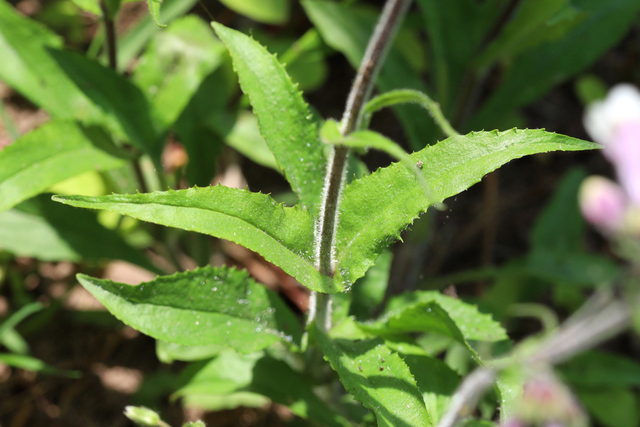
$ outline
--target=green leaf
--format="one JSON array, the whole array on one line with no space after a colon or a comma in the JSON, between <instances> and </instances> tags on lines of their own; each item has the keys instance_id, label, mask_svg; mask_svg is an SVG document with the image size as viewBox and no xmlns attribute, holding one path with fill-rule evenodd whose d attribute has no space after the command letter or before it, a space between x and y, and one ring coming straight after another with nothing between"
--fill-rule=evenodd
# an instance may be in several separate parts
<instances>
[{"instance_id":1,"label":"green leaf","mask_svg":"<svg viewBox=\"0 0 640 427\"><path fill-rule=\"evenodd\" d=\"M240 14L244 15L256 21L271 24L285 24L289 18L290 4L290 0L220 0L224 5Z\"/></svg>"},{"instance_id":2,"label":"green leaf","mask_svg":"<svg viewBox=\"0 0 640 427\"><path fill-rule=\"evenodd\" d=\"M405 293L389 301L385 315L389 315L403 310L407 307L411 307L415 304L434 302L446 312L456 325L466 340L475 341L495 342L508 339L505 330L499 323L494 320L490 314L481 313L475 305L468 304L459 299L450 297L435 291L418 291L420 292Z\"/></svg>"},{"instance_id":3,"label":"green leaf","mask_svg":"<svg viewBox=\"0 0 640 427\"><path fill-rule=\"evenodd\" d=\"M251 113L247 111L241 111L233 128L227 136L227 144L254 162L258 164L275 170L281 172L273 155L260 133L257 118Z\"/></svg>"},{"instance_id":4,"label":"green leaf","mask_svg":"<svg viewBox=\"0 0 640 427\"><path fill-rule=\"evenodd\" d=\"M531 238L532 248L527 257L528 270L532 276L563 285L567 283L582 285L598 286L611 282L619 273L619 267L608 259L598 255L584 253L584 222L578 204L578 190L586 174L582 169L574 169L566 174L552 198L536 221Z\"/></svg>"},{"instance_id":5,"label":"green leaf","mask_svg":"<svg viewBox=\"0 0 640 427\"><path fill-rule=\"evenodd\" d=\"M100 0L71 0L75 5L84 10L99 16L103 14L100 3ZM106 0L105 2L108 14L109 19L113 20L116 16L120 8L121 4L121 0Z\"/></svg>"},{"instance_id":6,"label":"green leaf","mask_svg":"<svg viewBox=\"0 0 640 427\"><path fill-rule=\"evenodd\" d=\"M151 108L146 98L139 88L111 69L76 53L59 50L50 50L51 56L57 61L59 65L84 94L103 110L110 117L119 124L132 144L151 156L157 165L161 165L160 158L162 149L160 133L152 119Z\"/></svg>"},{"instance_id":7,"label":"green leaf","mask_svg":"<svg viewBox=\"0 0 640 427\"><path fill-rule=\"evenodd\" d=\"M101 170L112 169L122 166L130 158L115 147L110 139L100 128L82 126L70 121L51 121L22 137L0 151L0 212L8 209L22 201L42 192L54 184L89 170Z\"/></svg>"},{"instance_id":8,"label":"green leaf","mask_svg":"<svg viewBox=\"0 0 640 427\"><path fill-rule=\"evenodd\" d=\"M457 389L461 381L460 376L442 361L426 352L422 347L402 342L386 342L387 346L398 352L410 369L423 396L427 411L436 425L449 406L451 398Z\"/></svg>"},{"instance_id":9,"label":"green leaf","mask_svg":"<svg viewBox=\"0 0 640 427\"><path fill-rule=\"evenodd\" d=\"M12 329L16 326L23 320L30 315L39 311L45 307L41 303L33 302L21 307L20 309L13 313L5 320L0 324L0 339L2 339L4 335L7 331Z\"/></svg>"},{"instance_id":10,"label":"green leaf","mask_svg":"<svg viewBox=\"0 0 640 427\"><path fill-rule=\"evenodd\" d=\"M226 49L213 35L209 26L201 19L194 15L188 15L172 22L166 30L157 34L138 61L132 77L134 82L147 96L154 106L157 120L165 131L173 124L206 77L222 64L226 57Z\"/></svg>"},{"instance_id":11,"label":"green leaf","mask_svg":"<svg viewBox=\"0 0 640 427\"><path fill-rule=\"evenodd\" d=\"M621 273L621 267L603 255L576 252L570 253L562 253L536 248L527 255L527 272L533 277L538 278L559 286L570 285L593 287L605 286L612 283Z\"/></svg>"},{"instance_id":12,"label":"green leaf","mask_svg":"<svg viewBox=\"0 0 640 427\"><path fill-rule=\"evenodd\" d=\"M499 395L500 413L500 421L504 423L513 418L513 414L517 412L517 408L522 399L523 390L526 382L530 376L525 370L527 366L514 365L500 372L496 381L496 387Z\"/></svg>"},{"instance_id":13,"label":"green leaf","mask_svg":"<svg viewBox=\"0 0 640 427\"><path fill-rule=\"evenodd\" d=\"M188 346L156 340L156 353L159 360L164 363L171 363L176 360L185 361L198 361L212 358L213 357L226 350L225 346L218 345L214 344L210 345Z\"/></svg>"},{"instance_id":14,"label":"green leaf","mask_svg":"<svg viewBox=\"0 0 640 427\"><path fill-rule=\"evenodd\" d=\"M429 38L429 45L433 58L433 77L435 81L435 98L440 102L445 113L450 113L459 97L459 90L471 63L474 59L478 49L497 18L501 16L501 8L497 6L495 1L451 0L444 2L437 0L417 0L424 20L424 26Z\"/></svg>"},{"instance_id":15,"label":"green leaf","mask_svg":"<svg viewBox=\"0 0 640 427\"><path fill-rule=\"evenodd\" d=\"M480 313L476 307L434 291L425 291L404 294L390 300L386 310L377 321L361 323L360 327L369 333L383 335L391 335L401 333L430 332L450 337L464 345L475 355L477 355L470 341L496 342L508 339L505 331L498 322L494 321L491 315Z\"/></svg>"},{"instance_id":16,"label":"green leaf","mask_svg":"<svg viewBox=\"0 0 640 427\"><path fill-rule=\"evenodd\" d=\"M544 44L523 54L511 64L501 85L475 116L470 125L472 129L485 127L494 122L496 117L511 111L537 99L549 90L587 67L622 38L635 20L640 7L640 3L635 0L614 0L603 2L599 0L572 0L572 6L585 13L585 18L562 38L556 42Z\"/></svg>"},{"instance_id":17,"label":"green leaf","mask_svg":"<svg viewBox=\"0 0 640 427\"><path fill-rule=\"evenodd\" d=\"M563 253L582 251L585 226L578 204L578 191L582 181L586 176L584 169L574 168L565 175L557 189L543 211L536 220L531 235L531 244L535 248Z\"/></svg>"},{"instance_id":18,"label":"green leaf","mask_svg":"<svg viewBox=\"0 0 640 427\"><path fill-rule=\"evenodd\" d=\"M4 0L0 0L0 55L2 62L0 69L0 79L19 92L32 102L46 110L53 118L74 119L82 122L104 124L108 122L99 107L89 100L67 76L50 54L51 50L63 47L63 40L41 24L18 13L15 8Z\"/></svg>"},{"instance_id":19,"label":"green leaf","mask_svg":"<svg viewBox=\"0 0 640 427\"><path fill-rule=\"evenodd\" d=\"M153 21L157 27L161 28L166 27L166 24L161 23L160 14L160 7L164 0L147 0L149 11Z\"/></svg>"},{"instance_id":20,"label":"green leaf","mask_svg":"<svg viewBox=\"0 0 640 427\"><path fill-rule=\"evenodd\" d=\"M388 348L381 339L357 341L341 340L332 340L316 327L313 331L313 335L333 369L337 372L346 390L366 407L374 412L379 426L398 427L425 427L435 425L431 415L427 413L421 393L411 372L400 356Z\"/></svg>"},{"instance_id":21,"label":"green leaf","mask_svg":"<svg viewBox=\"0 0 640 427\"><path fill-rule=\"evenodd\" d=\"M71 0L75 5L84 10L92 13L96 15L101 15L102 12L100 7L99 0Z\"/></svg>"},{"instance_id":22,"label":"green leaf","mask_svg":"<svg viewBox=\"0 0 640 427\"><path fill-rule=\"evenodd\" d=\"M258 118L261 132L264 138L294 191L298 196L301 204L315 213L320 202L324 176L326 168L322 144L319 139L315 123L301 94L294 85L281 64L259 44L245 35L216 23L211 23L216 32L230 51L235 69L238 74L242 90L249 96L253 110Z\"/></svg>"},{"instance_id":23,"label":"green leaf","mask_svg":"<svg viewBox=\"0 0 640 427\"><path fill-rule=\"evenodd\" d=\"M597 148L596 144L541 130L514 130L504 132L477 132L444 140L433 147L428 147L410 156L415 163L422 162L422 171L429 185L430 197L426 197L414 174L401 164L394 164L370 175L354 181L345 188L342 199L340 220L336 241L336 281L349 285L364 274L384 248L400 237L400 232L429 207L463 191L481 180L483 176L510 161L528 155L558 150L563 151L585 150Z\"/></svg>"},{"instance_id":24,"label":"green leaf","mask_svg":"<svg viewBox=\"0 0 640 427\"><path fill-rule=\"evenodd\" d=\"M191 185L205 186L210 184L216 173L217 158L224 146L226 136L228 141L233 130L234 121L238 126L236 115L227 111L227 104L230 98L236 91L236 77L230 69L228 74L225 66L217 69L206 77L190 100L175 124L175 130L186 150L189 158L186 168L186 175ZM255 127L256 137L261 140L265 151L273 157L260 135L256 120Z\"/></svg>"},{"instance_id":25,"label":"green leaf","mask_svg":"<svg viewBox=\"0 0 640 427\"><path fill-rule=\"evenodd\" d=\"M123 3L130 2L134 0L104 0L107 10L110 19L114 19L116 18L122 4Z\"/></svg>"},{"instance_id":26,"label":"green leaf","mask_svg":"<svg viewBox=\"0 0 640 427\"><path fill-rule=\"evenodd\" d=\"M308 376L294 370L284 362L270 357L265 357L258 360L252 371L252 381L247 390L266 396L274 401L290 408L293 413L303 418L313 420L328 427L346 427L352 425L319 398L313 391L314 384L310 380Z\"/></svg>"},{"instance_id":27,"label":"green leaf","mask_svg":"<svg viewBox=\"0 0 640 427\"><path fill-rule=\"evenodd\" d=\"M78 371L62 370L54 367L40 360L30 356L25 355L0 353L0 363L17 368L45 374L77 379L83 375Z\"/></svg>"},{"instance_id":28,"label":"green leaf","mask_svg":"<svg viewBox=\"0 0 640 427\"><path fill-rule=\"evenodd\" d=\"M600 424L606 427L636 427L640 422L640 414L638 408L638 400L636 394L632 391L627 389L607 388L608 389L586 390L578 389L578 396L588 410L598 422Z\"/></svg>"},{"instance_id":29,"label":"green leaf","mask_svg":"<svg viewBox=\"0 0 640 427\"><path fill-rule=\"evenodd\" d=\"M134 217L146 221L210 235L235 242L259 253L312 290L331 293L339 292L344 289L330 278L319 273L313 266L313 220L307 212L297 208L288 208L278 204L270 196L243 190L234 189L221 186L202 188L193 188L185 190L131 195L114 195L99 197L67 196L55 196L54 200L74 206L95 209L103 209Z\"/></svg>"},{"instance_id":30,"label":"green leaf","mask_svg":"<svg viewBox=\"0 0 640 427\"><path fill-rule=\"evenodd\" d=\"M364 276L356 282L350 293L352 299L350 309L350 313L360 320L369 319L377 311L378 307L383 301L390 277L393 256L392 251L388 250L382 252L376 261L374 266L368 270Z\"/></svg>"},{"instance_id":31,"label":"green leaf","mask_svg":"<svg viewBox=\"0 0 640 427\"><path fill-rule=\"evenodd\" d=\"M605 352L600 350L590 350L574 357L570 360L557 368L565 380L576 386L596 388L605 387L616 387L635 386L640 385L640 364L635 360L623 356Z\"/></svg>"},{"instance_id":32,"label":"green leaf","mask_svg":"<svg viewBox=\"0 0 640 427\"><path fill-rule=\"evenodd\" d=\"M219 396L221 400L226 396L232 396L239 392L254 394L268 397L273 401L288 407L295 414L303 418L316 421L322 425L330 427L338 427L351 425L339 415L316 395L313 390L314 385L306 376L293 370L288 364L262 352L248 355L237 354L231 351L223 351L211 360L191 366L184 371L181 380L183 384L174 396L183 397L198 395L201 399L206 396ZM226 405L232 406L231 398Z\"/></svg>"},{"instance_id":33,"label":"green leaf","mask_svg":"<svg viewBox=\"0 0 640 427\"><path fill-rule=\"evenodd\" d=\"M337 122L328 119L321 130L321 136L325 142L336 145L345 145L349 147L360 149L366 149L373 148L386 153L402 163L409 171L413 172L428 197L430 193L429 185L426 181L424 176L420 171L421 164L414 162L410 156L395 142L376 132L365 130L354 132L345 137L340 134Z\"/></svg>"},{"instance_id":34,"label":"green leaf","mask_svg":"<svg viewBox=\"0 0 640 427\"><path fill-rule=\"evenodd\" d=\"M367 44L379 15L379 11L374 11L357 7L352 8L336 2L304 0L301 4L310 19L328 45L345 55L354 70L358 68L363 57ZM387 57L378 77L377 86L380 92L386 92L394 89L405 88L414 89L427 93L427 89L419 76L413 72L411 66L398 48L392 47L388 52ZM435 126L418 113L415 106L402 105L393 108L400 120L413 148L418 149L430 144L435 136Z\"/></svg>"},{"instance_id":35,"label":"green leaf","mask_svg":"<svg viewBox=\"0 0 640 427\"><path fill-rule=\"evenodd\" d=\"M435 122L446 136L451 137L458 135L443 114L438 103L433 100L423 92L407 89L397 89L381 94L372 99L365 105L363 122L368 123L372 114L380 109L399 104L406 103L412 103L417 104L428 111Z\"/></svg>"},{"instance_id":36,"label":"green leaf","mask_svg":"<svg viewBox=\"0 0 640 427\"><path fill-rule=\"evenodd\" d=\"M527 0L520 3L512 20L508 22L495 40L485 50L476 61L478 68L485 69L491 66L493 62L498 60L505 61L509 60L521 53L544 42L556 41L563 36L584 17L568 0Z\"/></svg>"},{"instance_id":37,"label":"green leaf","mask_svg":"<svg viewBox=\"0 0 640 427\"><path fill-rule=\"evenodd\" d=\"M22 203L11 210L0 213L0 247L19 256L33 257L46 261L99 261L115 259L121 259L155 272L160 272L145 256L129 245L114 231L106 228L100 224L92 213L75 209L53 202L49 194L43 194Z\"/></svg>"},{"instance_id":38,"label":"green leaf","mask_svg":"<svg viewBox=\"0 0 640 427\"><path fill-rule=\"evenodd\" d=\"M325 81L329 73L329 68L326 59L325 47L319 34L316 29L310 29L301 37L292 44L288 50L283 53L280 59L281 63L285 64L288 73L301 90L306 91L311 91L320 88Z\"/></svg>"},{"instance_id":39,"label":"green leaf","mask_svg":"<svg viewBox=\"0 0 640 427\"><path fill-rule=\"evenodd\" d=\"M118 50L117 55L118 71L122 73L128 70L131 66L131 62L137 58L152 36L162 30L153 22L150 15L141 19L118 40ZM162 4L162 10L164 19L168 22L187 13L199 0L164 0Z\"/></svg>"},{"instance_id":40,"label":"green leaf","mask_svg":"<svg viewBox=\"0 0 640 427\"><path fill-rule=\"evenodd\" d=\"M126 324L154 338L185 345L201 345L218 344L246 353L259 350L279 341L285 341L295 346L299 345L302 333L298 320L295 316L275 293L252 280L246 272L222 267L217 268L205 267L195 270L163 277L135 286L78 275L78 281L113 314Z\"/></svg>"},{"instance_id":41,"label":"green leaf","mask_svg":"<svg viewBox=\"0 0 640 427\"><path fill-rule=\"evenodd\" d=\"M259 352L247 354L239 354L229 349L224 349L210 359L189 366L181 373L179 381L180 385L175 394L176 398L191 394L227 394L248 386L252 379L252 371L257 361L265 356L264 352Z\"/></svg>"},{"instance_id":42,"label":"green leaf","mask_svg":"<svg viewBox=\"0 0 640 427\"><path fill-rule=\"evenodd\" d=\"M27 355L29 352L29 345L26 341L15 329L11 328L7 328L0 337L0 343L9 351L16 354Z\"/></svg>"}]
</instances>

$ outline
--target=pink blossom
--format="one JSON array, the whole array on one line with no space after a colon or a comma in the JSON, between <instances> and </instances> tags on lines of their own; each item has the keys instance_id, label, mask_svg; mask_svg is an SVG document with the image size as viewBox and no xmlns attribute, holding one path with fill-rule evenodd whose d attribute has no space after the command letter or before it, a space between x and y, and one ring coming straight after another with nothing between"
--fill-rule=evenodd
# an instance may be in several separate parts
<instances>
[{"instance_id":1,"label":"pink blossom","mask_svg":"<svg viewBox=\"0 0 640 427\"><path fill-rule=\"evenodd\" d=\"M583 215L587 221L606 232L614 232L619 230L623 226L625 214L627 207L627 201L626 196L621 188L614 182L606 178L598 176L590 176L582 184L580 191L579 198L580 207Z\"/></svg>"},{"instance_id":2,"label":"pink blossom","mask_svg":"<svg viewBox=\"0 0 640 427\"><path fill-rule=\"evenodd\" d=\"M630 201L635 205L640 205L640 92L633 86L626 84L622 84L613 88L604 100L592 104L586 112L584 121L585 127L594 140L604 146L603 154L613 163L619 183L627 194Z\"/></svg>"},{"instance_id":3,"label":"pink blossom","mask_svg":"<svg viewBox=\"0 0 640 427\"><path fill-rule=\"evenodd\" d=\"M636 205L640 205L640 121L636 122L627 122L619 125L615 140L610 144L604 146L603 154L616 166L616 172L619 183L625 190L631 202Z\"/></svg>"}]
</instances>

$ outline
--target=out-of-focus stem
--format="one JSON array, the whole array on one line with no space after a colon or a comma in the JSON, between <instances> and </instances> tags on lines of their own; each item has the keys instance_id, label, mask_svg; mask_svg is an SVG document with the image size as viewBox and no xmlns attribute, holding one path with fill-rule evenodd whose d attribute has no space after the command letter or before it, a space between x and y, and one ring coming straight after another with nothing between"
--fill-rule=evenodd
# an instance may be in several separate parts
<instances>
[{"instance_id":1,"label":"out-of-focus stem","mask_svg":"<svg viewBox=\"0 0 640 427\"><path fill-rule=\"evenodd\" d=\"M117 52L116 37L115 26L114 21L110 18L110 14L104 1L100 1L100 5L103 16L105 29L106 41L106 46L108 54L109 65L113 70L117 70Z\"/></svg>"},{"instance_id":2,"label":"out-of-focus stem","mask_svg":"<svg viewBox=\"0 0 640 427\"><path fill-rule=\"evenodd\" d=\"M547 339L529 356L506 359L508 363L500 363L499 359L492 365L478 368L469 375L462 383L452 398L451 403L445 414L441 419L437 427L454 427L459 419L474 407L487 389L493 385L499 371L517 363L524 366L541 365L553 365L564 361L582 351L592 348L628 327L631 320L631 310L625 302L615 300L587 314L578 313L564 323L557 332ZM600 295L596 295L593 299L597 299Z\"/></svg>"}]
</instances>

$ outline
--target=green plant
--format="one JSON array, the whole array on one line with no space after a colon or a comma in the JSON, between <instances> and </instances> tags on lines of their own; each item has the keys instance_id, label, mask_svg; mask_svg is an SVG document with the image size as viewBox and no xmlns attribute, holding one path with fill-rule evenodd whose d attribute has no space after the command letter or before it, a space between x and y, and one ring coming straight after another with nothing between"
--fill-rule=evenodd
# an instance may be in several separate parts
<instances>
[{"instance_id":1,"label":"green plant","mask_svg":"<svg viewBox=\"0 0 640 427\"><path fill-rule=\"evenodd\" d=\"M220 43L201 20L188 16L173 22L147 46L129 80L117 73L141 47L134 37L118 50L108 27L121 5L117 1L83 6L105 15L107 65L62 48L62 40L41 26L18 15L6 2L0 0L0 30L10 66L0 69L0 77L51 114L52 120L0 151L0 206L6 223L13 219L23 228L40 223L32 240L8 239L4 249L45 259L99 260L120 258L162 274L152 281L134 286L79 274L78 281L124 323L158 340L158 354L165 359L197 361L184 371L176 395L196 401L234 398L242 404L262 404L265 397L288 407L295 415L323 425L435 426L455 423L460 396L454 392L471 366L480 365L477 377L486 389L497 378L504 420L512 412L524 374L511 368L531 356L514 351L509 359L493 361L512 345L503 326L475 306L435 291L408 292L387 300L376 319L354 318L356 307L381 304L390 268L389 246L427 210L464 191L509 161L538 153L595 149L596 144L542 130L519 129L457 133L454 129L471 129L513 121L511 111L543 94L555 80L578 72L622 33L624 28L569 64L559 63L552 79L536 65L564 53L585 30L604 26L597 14L616 20L623 14L584 0L582 12L566 2L549 2L548 9L528 1L492 42L477 46L482 37L453 41L453 30L460 24L485 37L497 22L500 0L472 4L481 21L463 15L470 2L419 2L434 46L437 104L418 75L420 64L403 67L408 59L390 44L410 1L389 0L369 41L366 29L371 22L370 12L332 2L306 1L301 3L323 38L359 66L341 121L324 120L311 110L283 64L254 39L216 22L212 24ZM69 209L40 195L64 179L99 170L114 195L55 195L53 201L75 207L104 210L148 222L229 240L260 254L313 292L307 320L301 320L276 293L257 283L244 270L206 266L183 272L170 233L158 227L143 235L177 270L171 276L132 248L135 238L124 239L117 229L105 227L85 211ZM296 202L286 206L268 194L221 186L207 186L216 171L211 167L225 140L267 165L279 169L291 188ZM415 152L409 155L386 136L367 129L377 109L394 106ZM180 172L163 174L163 145L170 131L177 133L191 160L184 175L190 187L180 190ZM588 257L574 247L555 254L541 231L527 263L529 271L550 258L576 267ZM254 117L229 105L235 83L227 52L271 154L249 145L242 124L255 131ZM502 63L508 71L504 83L476 111L468 111L490 67ZM400 161L368 174L354 155L360 150L372 148L387 152ZM457 372L427 349L447 348L464 368ZM286 21L287 2L274 1L267 22ZM203 266L210 260L206 245L193 244L187 251ZM35 243L47 229L60 232L55 246L40 248ZM317 33L309 32L303 38L307 52L316 50ZM155 23L161 25L160 1L148 1ZM336 373L347 392L331 397ZM416 114L407 104L417 104L427 110ZM376 80L381 94L370 100ZM179 7L167 0L161 11ZM552 30L541 36L539 29L548 24ZM388 53L390 67L380 70ZM490 425L478 419L466 425ZM448 137L434 144L440 132ZM618 1L630 10L639 7Z\"/></svg>"}]
</instances>

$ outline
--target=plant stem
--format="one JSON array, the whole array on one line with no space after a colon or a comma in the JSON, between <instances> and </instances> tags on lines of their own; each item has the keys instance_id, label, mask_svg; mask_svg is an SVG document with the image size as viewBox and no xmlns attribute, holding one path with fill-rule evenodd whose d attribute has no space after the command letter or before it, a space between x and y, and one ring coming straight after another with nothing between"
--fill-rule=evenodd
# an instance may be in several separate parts
<instances>
[{"instance_id":1,"label":"plant stem","mask_svg":"<svg viewBox=\"0 0 640 427\"><path fill-rule=\"evenodd\" d=\"M103 16L105 28L106 40L106 46L108 53L109 65L113 70L117 70L117 53L116 38L115 25L113 20L109 16L109 12L104 1L100 1L100 5Z\"/></svg>"},{"instance_id":2,"label":"plant stem","mask_svg":"<svg viewBox=\"0 0 640 427\"><path fill-rule=\"evenodd\" d=\"M363 109L370 96L377 75L396 30L412 0L387 0L377 25L367 47L364 56L348 97L340 128L341 133L345 136L357 129L360 123ZM328 276L333 276L335 268L333 256L334 252L335 237L338 221L339 204L344 182L350 149L344 146L338 146L333 149L333 153L329 162L325 179L322 204L316 231L316 266L321 273ZM331 311L331 299L329 295L314 294L311 300L312 305L309 320L316 320L316 324L322 329L326 330L330 329Z\"/></svg>"},{"instance_id":3,"label":"plant stem","mask_svg":"<svg viewBox=\"0 0 640 427\"><path fill-rule=\"evenodd\" d=\"M363 108L370 96L377 75L383 63L384 59L394 35L406 11L411 3L411 0L387 0L377 25L367 47L361 64L347 100L341 123L341 131L343 135L347 135L357 129L360 121Z\"/></svg>"}]
</instances>

